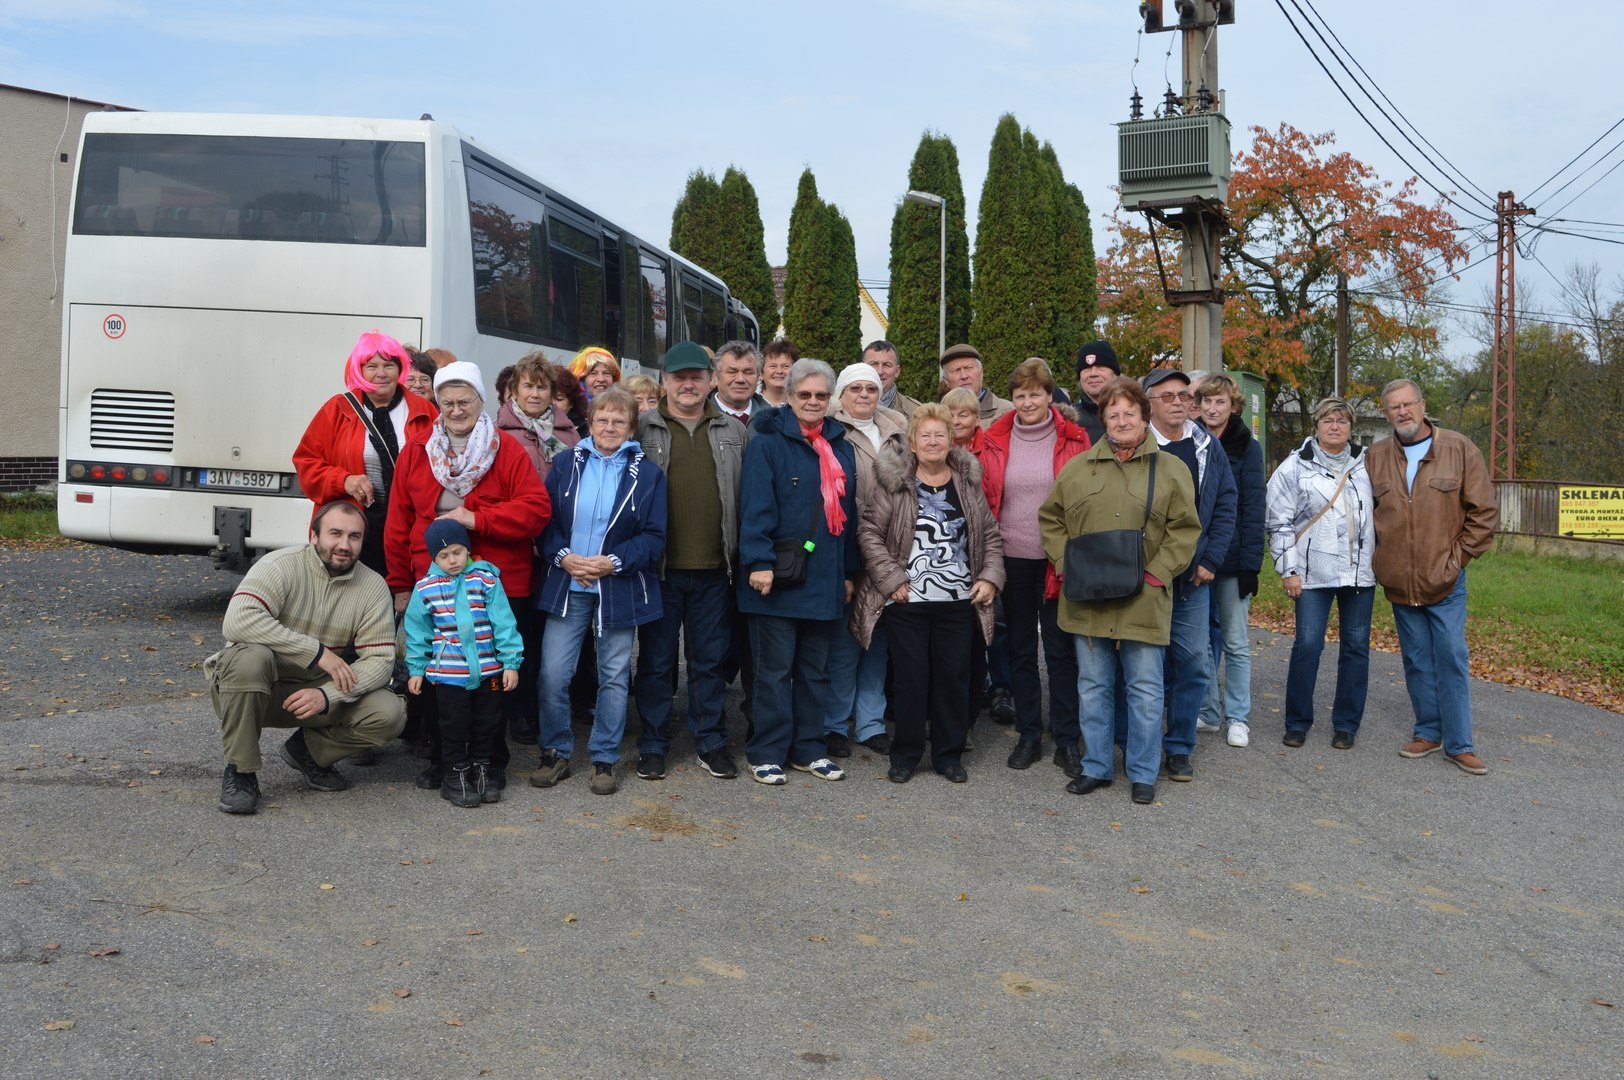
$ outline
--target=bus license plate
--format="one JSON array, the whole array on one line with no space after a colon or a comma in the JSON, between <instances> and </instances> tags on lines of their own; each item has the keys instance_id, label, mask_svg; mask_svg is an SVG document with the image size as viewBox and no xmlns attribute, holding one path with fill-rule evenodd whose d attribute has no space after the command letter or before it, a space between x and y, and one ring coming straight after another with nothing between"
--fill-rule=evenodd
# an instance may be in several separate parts
<instances>
[{"instance_id":1,"label":"bus license plate","mask_svg":"<svg viewBox=\"0 0 1624 1080\"><path fill-rule=\"evenodd\" d=\"M250 490L280 490L280 474L275 472L265 472L218 469L199 470L199 485L215 488L230 488Z\"/></svg>"}]
</instances>

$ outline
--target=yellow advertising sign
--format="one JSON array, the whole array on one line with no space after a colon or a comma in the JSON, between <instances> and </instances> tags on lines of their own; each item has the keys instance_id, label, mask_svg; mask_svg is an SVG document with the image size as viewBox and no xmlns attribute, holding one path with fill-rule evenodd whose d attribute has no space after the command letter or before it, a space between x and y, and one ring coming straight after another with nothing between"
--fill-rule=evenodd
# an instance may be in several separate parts
<instances>
[{"instance_id":1,"label":"yellow advertising sign","mask_svg":"<svg viewBox=\"0 0 1624 1080\"><path fill-rule=\"evenodd\" d=\"M1565 537L1599 539L1624 540L1624 487L1610 486L1564 486L1559 491L1558 533Z\"/></svg>"}]
</instances>

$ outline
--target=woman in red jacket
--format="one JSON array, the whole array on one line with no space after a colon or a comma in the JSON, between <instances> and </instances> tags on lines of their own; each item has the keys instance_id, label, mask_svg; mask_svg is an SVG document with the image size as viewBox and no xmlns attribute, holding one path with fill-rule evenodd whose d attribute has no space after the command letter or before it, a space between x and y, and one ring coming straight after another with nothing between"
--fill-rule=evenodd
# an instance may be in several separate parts
<instances>
[{"instance_id":1,"label":"woman in red jacket","mask_svg":"<svg viewBox=\"0 0 1624 1080\"><path fill-rule=\"evenodd\" d=\"M1055 743L1054 763L1075 779L1081 773L1078 672L1072 637L1060 629L1056 620L1060 585L1043 547L1036 514L1064 464L1091 446L1087 433L1052 404L1055 383L1045 360L1030 357L1012 372L1008 385L1016 408L993 423L985 432L989 451L982 454L984 492L1003 536L1006 583L1002 597L1007 626L1007 644L1018 741L1007 762L1012 769L1026 769L1042 756L1043 719L1037 656L1040 627L1049 685L1049 727Z\"/></svg>"},{"instance_id":2,"label":"woman in red jacket","mask_svg":"<svg viewBox=\"0 0 1624 1080\"><path fill-rule=\"evenodd\" d=\"M344 375L348 392L329 398L311 421L292 456L301 490L318 507L332 500L347 499L363 507L368 526L359 560L381 575L385 574L384 535L390 493L400 451L409 441L425 437L438 412L432 402L404 390L411 359L396 339L375 330L362 334L348 359Z\"/></svg>"},{"instance_id":3,"label":"woman in red jacket","mask_svg":"<svg viewBox=\"0 0 1624 1080\"><path fill-rule=\"evenodd\" d=\"M389 585L398 611L403 609L417 580L427 572L429 557L423 533L436 518L455 519L469 531L477 557L496 566L513 608L528 608L532 587L532 545L550 519L550 501L526 450L513 436L501 431L483 410L486 393L481 370L471 362L456 361L437 370L434 389L441 415L426 434L408 443L401 455L385 533ZM436 743L429 768L418 779L418 786L437 790L444 771ZM493 758L490 781L505 788L508 750L504 739ZM429 724L427 731L437 733L437 725Z\"/></svg>"}]
</instances>

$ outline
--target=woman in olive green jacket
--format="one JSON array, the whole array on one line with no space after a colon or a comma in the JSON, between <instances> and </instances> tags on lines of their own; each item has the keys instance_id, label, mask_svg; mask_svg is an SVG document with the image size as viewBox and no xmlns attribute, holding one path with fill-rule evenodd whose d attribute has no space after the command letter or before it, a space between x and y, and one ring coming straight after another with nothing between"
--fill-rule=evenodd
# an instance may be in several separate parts
<instances>
[{"instance_id":1,"label":"woman in olive green jacket","mask_svg":"<svg viewBox=\"0 0 1624 1080\"><path fill-rule=\"evenodd\" d=\"M1193 558L1201 529L1190 472L1180 459L1158 450L1156 440L1148 438L1149 402L1137 381L1119 377L1103 389L1097 404L1107 437L1065 465L1038 513L1045 551L1059 575L1064 573L1064 554L1069 539L1088 533L1143 527L1145 580L1139 593L1121 600L1082 604L1060 597L1058 626L1075 636L1079 675L1080 721L1085 747L1083 774L1067 788L1082 795L1111 783L1116 678L1119 662L1125 679L1128 719L1126 769L1135 803L1153 802L1160 763L1164 652L1169 641L1172 610L1171 585ZM1152 465L1155 469L1154 503L1147 516L1145 502Z\"/></svg>"}]
</instances>

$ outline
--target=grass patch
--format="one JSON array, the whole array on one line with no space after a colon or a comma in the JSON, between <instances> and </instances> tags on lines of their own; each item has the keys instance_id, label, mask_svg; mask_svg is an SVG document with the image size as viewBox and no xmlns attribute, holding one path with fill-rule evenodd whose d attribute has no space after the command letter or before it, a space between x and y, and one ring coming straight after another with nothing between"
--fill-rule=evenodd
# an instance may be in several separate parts
<instances>
[{"instance_id":1,"label":"grass patch","mask_svg":"<svg viewBox=\"0 0 1624 1080\"><path fill-rule=\"evenodd\" d=\"M39 540L57 538L58 532L55 495L35 492L0 493L0 540Z\"/></svg>"},{"instance_id":2,"label":"grass patch","mask_svg":"<svg viewBox=\"0 0 1624 1080\"><path fill-rule=\"evenodd\" d=\"M1469 575L1467 638L1474 676L1552 693L1617 711L1624 711L1624 636L1619 629L1619 611L1624 608L1624 564L1611 560L1571 558L1498 550L1471 565ZM1253 621L1278 632L1293 633L1294 605L1284 594L1267 558L1252 609ZM1379 649L1398 650L1391 606L1379 592L1371 621L1373 642Z\"/></svg>"}]
</instances>

